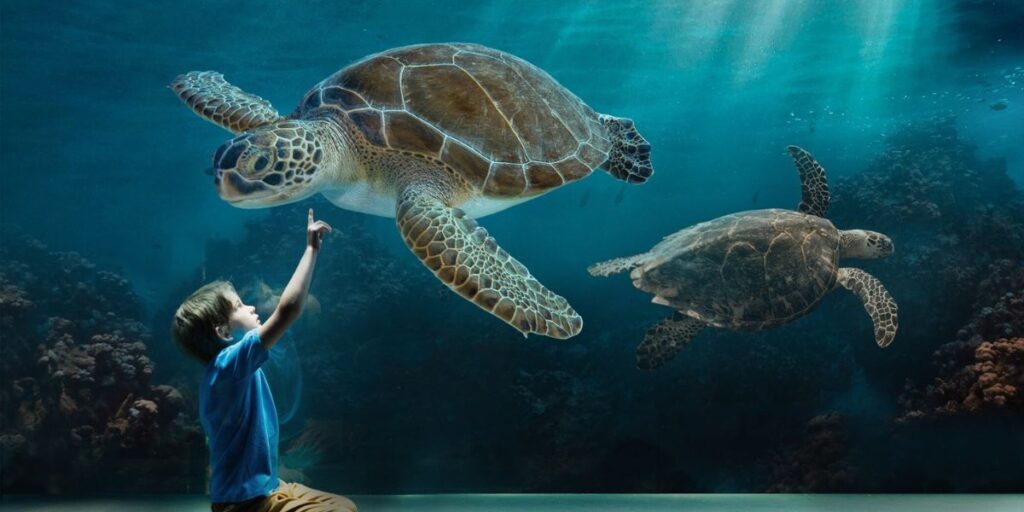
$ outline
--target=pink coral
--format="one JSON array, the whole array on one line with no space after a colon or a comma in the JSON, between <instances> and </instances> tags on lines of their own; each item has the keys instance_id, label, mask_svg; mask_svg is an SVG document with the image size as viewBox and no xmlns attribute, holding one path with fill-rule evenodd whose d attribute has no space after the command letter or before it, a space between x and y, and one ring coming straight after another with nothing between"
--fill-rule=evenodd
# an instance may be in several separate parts
<instances>
[{"instance_id":1,"label":"pink coral","mask_svg":"<svg viewBox=\"0 0 1024 512\"><path fill-rule=\"evenodd\" d=\"M997 407L1010 407L1021 408L1022 397L1018 391L1024 383L1024 338L1015 338L982 343L975 352L975 357L979 362L971 367L978 376L977 382L972 388L972 395L976 396L980 394L982 400Z\"/></svg>"},{"instance_id":2,"label":"pink coral","mask_svg":"<svg viewBox=\"0 0 1024 512\"><path fill-rule=\"evenodd\" d=\"M955 346L958 353L971 352L971 360L965 365L946 364L944 377L938 377L923 393L910 387L901 398L906 411L896 420L902 422L937 416L951 416L986 412L1003 411L1019 414L1024 412L1024 396L1021 392L1024 387L1024 338L1006 338L991 342L983 342L977 345L961 342L955 342L944 347ZM936 355L944 353L941 349Z\"/></svg>"},{"instance_id":3,"label":"pink coral","mask_svg":"<svg viewBox=\"0 0 1024 512\"><path fill-rule=\"evenodd\" d=\"M908 382L899 400L904 411L896 420L901 423L927 418L985 413L997 411L1019 414L1024 412L1020 391L1024 386L1024 352L1021 345L1024 333L1024 266L1004 259L991 265L989 275L979 283L975 306L978 312L956 334L956 340L939 346L933 353L933 362L938 374L930 385L920 388Z\"/></svg>"}]
</instances>

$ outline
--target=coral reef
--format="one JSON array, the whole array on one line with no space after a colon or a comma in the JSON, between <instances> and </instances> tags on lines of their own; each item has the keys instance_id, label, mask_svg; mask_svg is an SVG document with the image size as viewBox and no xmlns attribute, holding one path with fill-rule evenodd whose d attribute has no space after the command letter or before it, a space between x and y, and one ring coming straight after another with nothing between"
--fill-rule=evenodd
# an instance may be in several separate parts
<instances>
[{"instance_id":1,"label":"coral reef","mask_svg":"<svg viewBox=\"0 0 1024 512\"><path fill-rule=\"evenodd\" d=\"M972 365L971 370L978 376L969 393L967 398L963 402L965 409L977 408L979 403L985 403L995 407L1003 407L1020 412L1024 411L1024 395L1020 392L1024 390L1024 338L1002 339L995 342L983 342L975 351L976 364Z\"/></svg>"},{"instance_id":2,"label":"coral reef","mask_svg":"<svg viewBox=\"0 0 1024 512\"><path fill-rule=\"evenodd\" d=\"M154 365L147 355L148 331L138 318L143 308L125 278L99 269L76 253L53 252L31 238L19 236L0 247L0 324L5 332L1 358L5 377L0 393L4 420L0 430L4 470L4 490L54 493L116 489L116 475L146 474L150 480L133 477L134 489L186 491L202 485L202 474L195 475L193 459L206 457L202 441L191 417L185 417L181 393L167 385L150 385Z\"/></svg>"},{"instance_id":3,"label":"coral reef","mask_svg":"<svg viewBox=\"0 0 1024 512\"><path fill-rule=\"evenodd\" d=\"M981 160L976 155L976 148L960 139L952 117L907 126L895 133L887 142L886 150L871 162L862 173L835 181L831 217L844 227L852 226L883 231L894 239L898 251L886 260L888 267L897 267L904 278L926 284L933 283L945 291L956 290L971 292L989 263L1000 258L1018 258L1024 254L1024 199L1007 174L1005 160Z\"/></svg>"},{"instance_id":4,"label":"coral reef","mask_svg":"<svg viewBox=\"0 0 1024 512\"><path fill-rule=\"evenodd\" d=\"M975 316L958 332L956 340L939 346L933 354L933 362L938 374L931 384L922 389L909 382L899 400L904 412L896 420L902 422L936 417L994 413L1021 415L1024 411L1024 266L1003 260L990 266L991 274L979 285Z\"/></svg>"},{"instance_id":5,"label":"coral reef","mask_svg":"<svg viewBox=\"0 0 1024 512\"><path fill-rule=\"evenodd\" d=\"M1007 260L1000 260L989 266L989 275L979 283L974 304L975 316L957 334L957 340L974 343L1004 337L1019 337L1024 335L1024 263Z\"/></svg>"},{"instance_id":6,"label":"coral reef","mask_svg":"<svg viewBox=\"0 0 1024 512\"><path fill-rule=\"evenodd\" d=\"M806 424L801 438L776 452L769 463L769 484L761 490L768 492L795 493L822 492L837 492L849 490L854 480L855 472L849 457L850 450L844 426L844 415L832 412L814 417Z\"/></svg>"},{"instance_id":7,"label":"coral reef","mask_svg":"<svg viewBox=\"0 0 1024 512\"><path fill-rule=\"evenodd\" d=\"M876 379L891 388L903 410L896 421L1015 410L1015 396L1021 355L1014 347L1024 331L1024 238L1024 197L1010 179L1003 160L980 160L974 146L960 139L951 118L908 126L891 137L886 151L861 174L836 182L834 214L838 224L880 230L891 236L898 250L878 266L878 274L900 303L901 326L890 361L870 361ZM933 361L932 369L910 362L929 359ZM892 371L897 366L905 367L901 372ZM913 382L932 382L924 386Z\"/></svg>"},{"instance_id":8,"label":"coral reef","mask_svg":"<svg viewBox=\"0 0 1024 512\"><path fill-rule=\"evenodd\" d=\"M980 308L973 304L981 283L992 274L990 266L1002 260L1024 261L1024 197L1007 174L1005 160L979 158L976 146L960 138L953 119L946 118L907 125L889 137L885 151L869 163L862 173L836 180L830 217L839 227L877 230L891 236L896 248L895 254L875 262L858 262L882 281L900 304L900 329L891 347L884 351L871 350L866 346L856 347L858 361L865 367L869 380L898 397L908 381L930 381L936 373L924 364L940 345L954 339L965 341L957 335ZM984 334L986 341L1012 336L1005 332ZM974 346L962 353L965 359L973 359ZM855 304L849 303L848 316L858 315Z\"/></svg>"}]
</instances>

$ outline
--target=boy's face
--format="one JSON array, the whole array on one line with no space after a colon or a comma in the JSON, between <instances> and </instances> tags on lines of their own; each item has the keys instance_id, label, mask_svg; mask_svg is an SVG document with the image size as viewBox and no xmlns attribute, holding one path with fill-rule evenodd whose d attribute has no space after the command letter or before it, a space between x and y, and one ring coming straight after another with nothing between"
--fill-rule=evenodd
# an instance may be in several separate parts
<instances>
[{"instance_id":1,"label":"boy's face","mask_svg":"<svg viewBox=\"0 0 1024 512\"><path fill-rule=\"evenodd\" d=\"M225 295L233 305L233 310L229 318L229 326L232 334L240 332L247 332L261 325L259 316L255 311L255 306L244 305L237 293L233 291L229 291Z\"/></svg>"}]
</instances>

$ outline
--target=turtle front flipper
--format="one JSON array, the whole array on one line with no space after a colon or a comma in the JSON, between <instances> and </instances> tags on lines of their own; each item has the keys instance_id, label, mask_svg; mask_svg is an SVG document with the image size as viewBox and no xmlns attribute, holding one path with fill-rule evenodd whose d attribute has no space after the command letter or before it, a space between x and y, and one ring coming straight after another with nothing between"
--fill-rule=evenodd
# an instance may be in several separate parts
<instances>
[{"instance_id":1,"label":"turtle front flipper","mask_svg":"<svg viewBox=\"0 0 1024 512\"><path fill-rule=\"evenodd\" d=\"M178 96L184 102L201 117L236 134L276 122L283 119L267 100L245 92L227 82L221 73L210 71L200 72L195 71L178 76L169 86Z\"/></svg>"},{"instance_id":2,"label":"turtle front flipper","mask_svg":"<svg viewBox=\"0 0 1024 512\"><path fill-rule=\"evenodd\" d=\"M802 199L798 208L800 212L821 217L825 216L830 204L830 195L825 171L809 152L799 147L791 145L787 148L793 159L800 176L802 193Z\"/></svg>"},{"instance_id":3,"label":"turtle front flipper","mask_svg":"<svg viewBox=\"0 0 1024 512\"><path fill-rule=\"evenodd\" d=\"M646 332L643 342L638 346L636 351L637 367L645 370L653 370L670 360L706 325L702 322L677 312L669 317L650 327Z\"/></svg>"},{"instance_id":4,"label":"turtle front flipper","mask_svg":"<svg viewBox=\"0 0 1024 512\"><path fill-rule=\"evenodd\" d=\"M417 183L408 186L401 192L397 203L396 220L404 241L416 256L442 281L451 289L511 325L525 335L534 333L562 339L577 335L582 328L582 319L571 307L565 299L544 287L530 274L527 268L503 250L487 232L461 210L447 205L444 198L448 195L435 183Z\"/></svg>"},{"instance_id":5,"label":"turtle front flipper","mask_svg":"<svg viewBox=\"0 0 1024 512\"><path fill-rule=\"evenodd\" d=\"M894 339L898 326L898 307L894 299L876 278L864 271L856 268L840 268L838 272L837 283L856 294L861 300L873 322L876 342L881 347L887 347Z\"/></svg>"}]
</instances>

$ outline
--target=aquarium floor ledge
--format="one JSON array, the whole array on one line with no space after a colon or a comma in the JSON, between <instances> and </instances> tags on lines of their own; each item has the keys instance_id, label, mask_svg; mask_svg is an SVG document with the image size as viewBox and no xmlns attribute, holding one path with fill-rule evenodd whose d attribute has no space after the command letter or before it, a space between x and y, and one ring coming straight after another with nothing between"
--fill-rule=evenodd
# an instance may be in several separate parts
<instances>
[{"instance_id":1,"label":"aquarium floor ledge","mask_svg":"<svg viewBox=\"0 0 1024 512\"><path fill-rule=\"evenodd\" d=\"M667 511L792 512L815 511L843 512L847 511L954 512L977 510L995 512L1024 510L1024 494L954 495L807 495L785 494L761 495L749 494L434 494L430 495L354 495L350 496L364 512L434 511L495 512L527 510L531 512ZM39 512L85 512L154 511L197 512L210 510L205 496L160 495L153 496L60 498L38 496L4 495L0 499L0 511Z\"/></svg>"}]
</instances>

